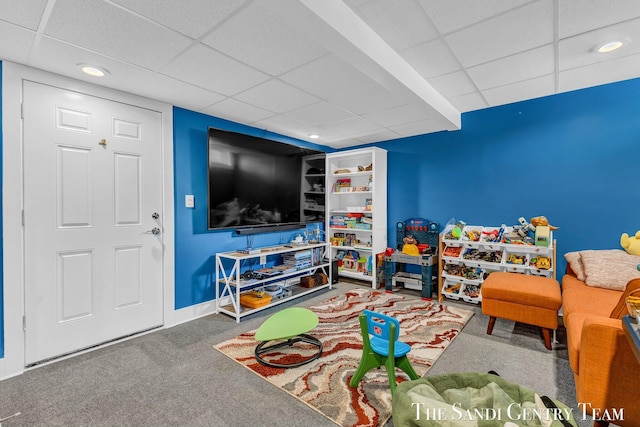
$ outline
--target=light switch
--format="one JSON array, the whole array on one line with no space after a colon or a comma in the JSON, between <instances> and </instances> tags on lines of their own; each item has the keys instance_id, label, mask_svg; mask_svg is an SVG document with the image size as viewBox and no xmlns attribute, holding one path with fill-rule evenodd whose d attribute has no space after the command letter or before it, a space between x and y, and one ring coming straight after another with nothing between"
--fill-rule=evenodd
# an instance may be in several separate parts
<instances>
[{"instance_id":1,"label":"light switch","mask_svg":"<svg viewBox=\"0 0 640 427\"><path fill-rule=\"evenodd\" d=\"M194 195L185 195L185 207L188 208L194 208L195 206L195 200Z\"/></svg>"}]
</instances>

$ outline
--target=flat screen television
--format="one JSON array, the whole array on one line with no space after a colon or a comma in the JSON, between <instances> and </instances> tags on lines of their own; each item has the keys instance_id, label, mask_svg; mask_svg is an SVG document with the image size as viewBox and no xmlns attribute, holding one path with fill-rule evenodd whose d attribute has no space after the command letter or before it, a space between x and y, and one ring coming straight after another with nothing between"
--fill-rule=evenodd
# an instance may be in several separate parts
<instances>
[{"instance_id":1,"label":"flat screen television","mask_svg":"<svg viewBox=\"0 0 640 427\"><path fill-rule=\"evenodd\" d=\"M303 227L305 223L301 202L303 157L323 153L316 150L210 127L208 133L208 226L209 230L235 229L240 233L263 232Z\"/></svg>"}]
</instances>

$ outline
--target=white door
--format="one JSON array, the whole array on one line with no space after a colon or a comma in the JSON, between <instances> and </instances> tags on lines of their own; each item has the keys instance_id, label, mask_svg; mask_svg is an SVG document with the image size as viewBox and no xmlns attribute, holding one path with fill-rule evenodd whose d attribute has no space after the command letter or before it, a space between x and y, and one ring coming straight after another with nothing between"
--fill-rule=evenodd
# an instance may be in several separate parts
<instances>
[{"instance_id":1,"label":"white door","mask_svg":"<svg viewBox=\"0 0 640 427\"><path fill-rule=\"evenodd\" d=\"M25 80L23 89L25 281L25 361L28 365L158 326L163 323L162 278L162 217L162 184L161 116L158 112Z\"/></svg>"}]
</instances>

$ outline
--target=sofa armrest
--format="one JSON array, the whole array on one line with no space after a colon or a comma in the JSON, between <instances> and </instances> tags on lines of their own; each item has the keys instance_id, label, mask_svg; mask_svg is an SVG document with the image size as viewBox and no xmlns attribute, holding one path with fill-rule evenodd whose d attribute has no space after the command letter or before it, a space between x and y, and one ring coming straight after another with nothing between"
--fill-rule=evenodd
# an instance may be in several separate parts
<instances>
[{"instance_id":1,"label":"sofa armrest","mask_svg":"<svg viewBox=\"0 0 640 427\"><path fill-rule=\"evenodd\" d=\"M582 329L579 357L579 374L576 380L577 401L584 404L591 404L591 408L587 407L588 414L595 408L600 411L608 410L609 412L623 408L625 416L625 423L631 420L631 425L640 425L640 409L635 409L637 405L637 398L640 394L640 366L623 331L621 320L594 316L585 319Z\"/></svg>"}]
</instances>

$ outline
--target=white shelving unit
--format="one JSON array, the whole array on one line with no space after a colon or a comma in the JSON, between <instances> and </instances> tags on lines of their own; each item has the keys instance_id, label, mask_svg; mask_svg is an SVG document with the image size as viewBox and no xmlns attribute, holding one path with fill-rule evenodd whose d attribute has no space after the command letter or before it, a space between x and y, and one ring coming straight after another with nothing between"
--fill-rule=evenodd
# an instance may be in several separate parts
<instances>
[{"instance_id":1,"label":"white shelving unit","mask_svg":"<svg viewBox=\"0 0 640 427\"><path fill-rule=\"evenodd\" d=\"M330 249L330 259L336 259L339 253L356 254L362 259L366 259L366 267L356 264L356 268L347 268L343 261L343 267L338 271L341 276L370 282L375 290L383 277L377 278L376 254L384 252L387 245L387 153L385 149L375 148L359 149L326 154L327 195L326 199L327 219L325 228L328 240L332 243ZM342 236L341 245L336 245ZM355 221L353 217L362 216Z\"/></svg>"},{"instance_id":2,"label":"white shelving unit","mask_svg":"<svg viewBox=\"0 0 640 427\"><path fill-rule=\"evenodd\" d=\"M321 242L291 246L282 245L260 248L250 253L245 253L237 251L217 253L215 269L216 277L216 313L223 313L234 317L239 324L242 317L325 288L331 288L331 274L330 263L326 261L329 244ZM283 255L310 249L317 253L312 259L312 266L293 271L276 275L265 279L243 279L243 272L272 263ZM287 292L287 296L272 300L269 304L256 308L251 308L241 305L240 296L244 292L256 289L267 285L281 285ZM328 276L328 283L308 288L299 285L301 277L315 273L317 270L321 270Z\"/></svg>"},{"instance_id":3,"label":"white shelving unit","mask_svg":"<svg viewBox=\"0 0 640 427\"><path fill-rule=\"evenodd\" d=\"M482 302L481 288L483 282L490 273L497 271L509 272L555 278L556 255L555 250L555 240L550 236L548 247L523 244L517 244L489 241L487 237L489 232L500 229L500 227L465 226L459 239L452 238L451 231L453 226L449 224L440 235L440 245L438 298L440 302L444 297L476 304ZM549 268L542 268L537 264L539 257L549 259ZM506 227L503 232L508 233L513 232L513 227ZM479 236L477 240L469 240L469 235Z\"/></svg>"}]
</instances>

